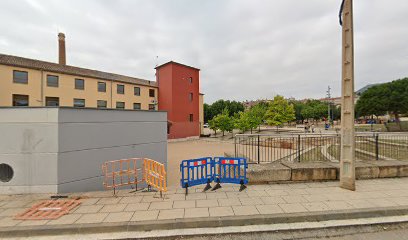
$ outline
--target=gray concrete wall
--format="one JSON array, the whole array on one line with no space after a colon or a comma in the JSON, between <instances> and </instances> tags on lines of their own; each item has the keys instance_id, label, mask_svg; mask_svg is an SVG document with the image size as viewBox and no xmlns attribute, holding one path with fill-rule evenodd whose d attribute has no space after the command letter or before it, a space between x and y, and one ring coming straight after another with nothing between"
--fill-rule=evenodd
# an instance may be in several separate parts
<instances>
[{"instance_id":1,"label":"gray concrete wall","mask_svg":"<svg viewBox=\"0 0 408 240\"><path fill-rule=\"evenodd\" d=\"M0 111L0 164L3 163L10 165L14 172L13 178L8 182L0 182L0 193L6 193L45 192L56 192L58 183L57 176L58 150L58 109L54 108L26 108L22 109L8 108L2 108Z\"/></svg>"},{"instance_id":2,"label":"gray concrete wall","mask_svg":"<svg viewBox=\"0 0 408 240\"><path fill-rule=\"evenodd\" d=\"M167 162L167 117L166 112L138 111L78 109L67 109L61 108L59 115L59 136L58 187L59 192L85 191L94 190L102 190L101 164L106 161L138 157L147 157L166 164Z\"/></svg>"},{"instance_id":3,"label":"gray concrete wall","mask_svg":"<svg viewBox=\"0 0 408 240\"><path fill-rule=\"evenodd\" d=\"M0 189L2 193L52 192L70 192L102 190L101 164L105 161L137 157L148 157L163 163L167 164L167 117L166 112L149 111L134 111L107 109L106 110L66 108L0 108L0 163L8 163L14 169L14 178L9 182L0 182Z\"/></svg>"}]
</instances>

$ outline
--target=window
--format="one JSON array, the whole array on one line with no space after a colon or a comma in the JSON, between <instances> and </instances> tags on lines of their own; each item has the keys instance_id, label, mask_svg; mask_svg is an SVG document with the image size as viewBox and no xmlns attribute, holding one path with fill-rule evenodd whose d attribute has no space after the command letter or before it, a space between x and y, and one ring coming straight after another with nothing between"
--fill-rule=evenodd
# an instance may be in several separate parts
<instances>
[{"instance_id":1,"label":"window","mask_svg":"<svg viewBox=\"0 0 408 240\"><path fill-rule=\"evenodd\" d=\"M189 114L189 121L192 122L193 122L194 118L193 120L193 114Z\"/></svg>"},{"instance_id":2,"label":"window","mask_svg":"<svg viewBox=\"0 0 408 240\"><path fill-rule=\"evenodd\" d=\"M84 80L82 79L75 79L75 89L84 90Z\"/></svg>"},{"instance_id":3,"label":"window","mask_svg":"<svg viewBox=\"0 0 408 240\"><path fill-rule=\"evenodd\" d=\"M134 87L134 95L136 96L140 96L140 87Z\"/></svg>"},{"instance_id":4,"label":"window","mask_svg":"<svg viewBox=\"0 0 408 240\"><path fill-rule=\"evenodd\" d=\"M97 100L97 108L107 108L107 101L103 100Z\"/></svg>"},{"instance_id":5,"label":"window","mask_svg":"<svg viewBox=\"0 0 408 240\"><path fill-rule=\"evenodd\" d=\"M142 109L141 108L141 103L133 103L133 109L138 110Z\"/></svg>"},{"instance_id":6,"label":"window","mask_svg":"<svg viewBox=\"0 0 408 240\"><path fill-rule=\"evenodd\" d=\"M98 82L98 92L106 92L106 82Z\"/></svg>"},{"instance_id":7,"label":"window","mask_svg":"<svg viewBox=\"0 0 408 240\"><path fill-rule=\"evenodd\" d=\"M28 84L28 72L14 70L13 73L13 82L15 83Z\"/></svg>"},{"instance_id":8,"label":"window","mask_svg":"<svg viewBox=\"0 0 408 240\"><path fill-rule=\"evenodd\" d=\"M117 87L117 94L124 94L124 85L122 85L118 84Z\"/></svg>"},{"instance_id":9,"label":"window","mask_svg":"<svg viewBox=\"0 0 408 240\"><path fill-rule=\"evenodd\" d=\"M47 86L50 87L58 87L59 85L59 77L57 76L51 75L47 75Z\"/></svg>"},{"instance_id":10,"label":"window","mask_svg":"<svg viewBox=\"0 0 408 240\"><path fill-rule=\"evenodd\" d=\"M125 102L116 102L116 108L119 109L124 109L125 107Z\"/></svg>"},{"instance_id":11,"label":"window","mask_svg":"<svg viewBox=\"0 0 408 240\"><path fill-rule=\"evenodd\" d=\"M149 104L149 110L157 110L155 108L155 104Z\"/></svg>"},{"instance_id":12,"label":"window","mask_svg":"<svg viewBox=\"0 0 408 240\"><path fill-rule=\"evenodd\" d=\"M14 94L12 95L13 99L13 106L29 106L29 96L27 95L18 95Z\"/></svg>"},{"instance_id":13,"label":"window","mask_svg":"<svg viewBox=\"0 0 408 240\"><path fill-rule=\"evenodd\" d=\"M193 100L193 93L189 93L189 101L192 102Z\"/></svg>"},{"instance_id":14,"label":"window","mask_svg":"<svg viewBox=\"0 0 408 240\"><path fill-rule=\"evenodd\" d=\"M59 106L59 98L57 97L46 97L45 102L46 100L46 106Z\"/></svg>"},{"instance_id":15,"label":"window","mask_svg":"<svg viewBox=\"0 0 408 240\"><path fill-rule=\"evenodd\" d=\"M192 77L189 77L188 80L190 84L193 82L193 81Z\"/></svg>"},{"instance_id":16,"label":"window","mask_svg":"<svg viewBox=\"0 0 408 240\"><path fill-rule=\"evenodd\" d=\"M74 107L85 107L85 99L74 99Z\"/></svg>"},{"instance_id":17,"label":"window","mask_svg":"<svg viewBox=\"0 0 408 240\"><path fill-rule=\"evenodd\" d=\"M153 89L149 89L149 97L155 97L155 90Z\"/></svg>"}]
</instances>

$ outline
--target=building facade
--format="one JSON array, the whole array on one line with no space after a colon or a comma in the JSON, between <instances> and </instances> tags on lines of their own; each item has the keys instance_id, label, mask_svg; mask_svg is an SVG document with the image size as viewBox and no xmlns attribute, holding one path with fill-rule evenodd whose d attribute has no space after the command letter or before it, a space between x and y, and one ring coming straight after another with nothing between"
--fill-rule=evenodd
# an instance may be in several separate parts
<instances>
[{"instance_id":1,"label":"building facade","mask_svg":"<svg viewBox=\"0 0 408 240\"><path fill-rule=\"evenodd\" d=\"M169 62L156 67L156 76L159 89L158 100L158 109L164 111L168 111L168 138L173 139L199 136L201 131L200 128L200 118L203 113L199 106L202 101L202 96L199 91L199 69L175 62Z\"/></svg>"},{"instance_id":2,"label":"building facade","mask_svg":"<svg viewBox=\"0 0 408 240\"><path fill-rule=\"evenodd\" d=\"M163 75L163 80L152 81L100 71L66 65L65 36L62 32L58 36L59 57L58 63L54 63L8 55L0 54L0 106L54 106L100 108L112 108L134 110L163 110L168 111L170 130L169 138L200 136L200 114L204 114L199 109L199 104L203 104L199 90L199 69L173 62L166 63L156 68L156 76ZM190 77L193 81L189 82Z\"/></svg>"}]
</instances>

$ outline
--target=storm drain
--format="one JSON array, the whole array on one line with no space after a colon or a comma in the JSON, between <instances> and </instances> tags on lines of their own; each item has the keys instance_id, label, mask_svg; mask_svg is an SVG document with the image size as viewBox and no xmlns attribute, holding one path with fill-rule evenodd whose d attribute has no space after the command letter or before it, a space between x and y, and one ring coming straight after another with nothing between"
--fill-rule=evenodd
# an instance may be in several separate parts
<instances>
[{"instance_id":1,"label":"storm drain","mask_svg":"<svg viewBox=\"0 0 408 240\"><path fill-rule=\"evenodd\" d=\"M69 211L76 207L81 203L80 200L73 199L69 200L46 200L34 205L29 209L22 213L15 216L15 219L20 220L47 220L56 219L64 215L69 213Z\"/></svg>"}]
</instances>

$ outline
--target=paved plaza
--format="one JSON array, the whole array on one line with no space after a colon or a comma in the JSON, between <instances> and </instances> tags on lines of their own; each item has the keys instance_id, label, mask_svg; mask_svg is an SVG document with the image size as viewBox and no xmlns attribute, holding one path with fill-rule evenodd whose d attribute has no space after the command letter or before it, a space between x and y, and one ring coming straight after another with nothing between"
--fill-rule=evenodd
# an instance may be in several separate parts
<instances>
[{"instance_id":1,"label":"paved plaza","mask_svg":"<svg viewBox=\"0 0 408 240\"><path fill-rule=\"evenodd\" d=\"M197 220L209 218L216 219L234 216L255 216L264 215L321 212L333 212L341 210L373 209L391 207L408 207L408 178L397 178L393 179L357 180L357 192L348 191L337 187L338 182L324 182L262 185L251 185L242 192L238 191L239 185L225 185L220 189L214 192L201 193L203 186L191 188L189 195L185 196L183 188L170 188L164 199L158 198L159 194L152 192L131 192L131 190L120 190L116 196L112 196L112 191L107 191L69 194L69 197L81 197L82 204L68 214L56 220L14 220L13 216L24 211L40 200L49 199L50 195L43 194L27 195L0 195L0 230L12 229L16 230L23 229L28 226L39 226L43 228L54 225L76 225L108 223L120 223L139 222L155 224L161 221L183 219Z\"/></svg>"}]
</instances>

